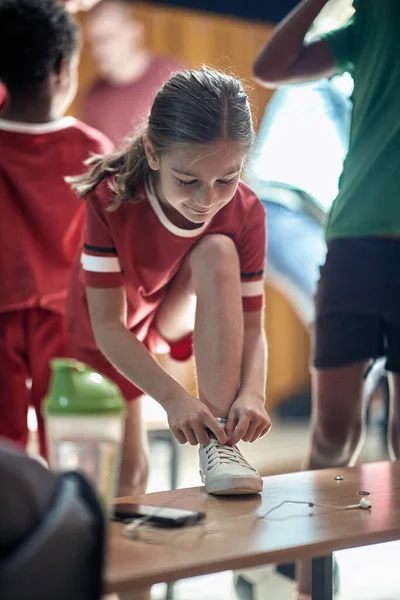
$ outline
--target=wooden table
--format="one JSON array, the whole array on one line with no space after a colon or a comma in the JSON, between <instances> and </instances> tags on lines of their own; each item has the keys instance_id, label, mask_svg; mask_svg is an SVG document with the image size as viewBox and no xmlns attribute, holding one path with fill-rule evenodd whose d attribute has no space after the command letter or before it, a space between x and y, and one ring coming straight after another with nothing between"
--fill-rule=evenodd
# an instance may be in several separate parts
<instances>
[{"instance_id":1,"label":"wooden table","mask_svg":"<svg viewBox=\"0 0 400 600\"><path fill-rule=\"evenodd\" d=\"M227 570L242 569L266 564L291 562L301 558L313 558L313 600L332 600L332 552L338 550L400 539L400 463L371 463L358 467L280 475L265 478L263 495L255 497L219 498L206 495L204 488L192 488L146 495L135 500L143 503L160 506L165 505L207 512L206 524L150 536L151 544L140 541L131 541L122 536L123 525L114 522L111 526L106 582L108 592L120 593L131 591L136 587L163 582L173 582L179 579ZM258 519L257 514L263 513L285 501L292 500L341 506L360 503L359 491L368 491L372 510L338 510L327 508L310 508L305 505L285 504L265 519Z\"/></svg>"}]
</instances>

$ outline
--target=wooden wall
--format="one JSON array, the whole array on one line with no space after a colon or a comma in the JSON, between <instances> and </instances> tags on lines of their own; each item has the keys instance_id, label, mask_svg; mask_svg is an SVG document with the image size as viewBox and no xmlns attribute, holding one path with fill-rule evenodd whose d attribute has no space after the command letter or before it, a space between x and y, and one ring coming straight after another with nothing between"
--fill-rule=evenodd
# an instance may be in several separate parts
<instances>
[{"instance_id":1,"label":"wooden wall","mask_svg":"<svg viewBox=\"0 0 400 600\"><path fill-rule=\"evenodd\" d=\"M256 121L259 115L263 115L266 106L271 96L271 92L254 83L252 76L252 65L255 56L271 30L271 25L207 13L143 2L134 3L135 16L142 21L145 27L147 44L153 51L179 58L190 67L198 67L204 64L232 71L248 84L250 97ZM71 108L71 114L79 114L79 102L81 94L95 77L96 71L90 56L84 48L81 56L80 77L80 87L76 99ZM82 21L84 32L84 15Z\"/></svg>"},{"instance_id":2,"label":"wooden wall","mask_svg":"<svg viewBox=\"0 0 400 600\"><path fill-rule=\"evenodd\" d=\"M148 46L156 52L176 57L184 61L188 66L195 67L205 64L223 69L228 69L248 83L250 99L253 106L256 124L262 116L272 93L255 84L251 77L254 57L271 32L271 25L200 12L143 2L135 4L135 15L144 23ZM267 392L268 405L271 409L279 402L281 398L309 387L308 359L309 355L309 336L288 302L278 291L268 286L267 296L266 326L269 345L269 370ZM79 92L70 112L79 117L79 104L80 96L96 75L95 68L84 45L81 59ZM193 388L193 366L188 366L185 374L179 366L179 378L185 377L189 388ZM84 17L82 23L84 31Z\"/></svg>"}]
</instances>

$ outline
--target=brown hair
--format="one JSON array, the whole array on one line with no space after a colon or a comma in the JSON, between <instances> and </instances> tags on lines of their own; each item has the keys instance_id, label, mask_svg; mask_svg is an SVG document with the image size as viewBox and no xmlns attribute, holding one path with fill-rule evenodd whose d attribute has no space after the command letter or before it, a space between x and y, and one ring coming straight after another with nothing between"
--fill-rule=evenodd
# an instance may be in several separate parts
<instances>
[{"instance_id":1,"label":"brown hair","mask_svg":"<svg viewBox=\"0 0 400 600\"><path fill-rule=\"evenodd\" d=\"M247 96L240 82L236 78L218 71L203 67L202 69L177 72L161 87L154 101L145 127L123 148L106 156L94 156L86 162L92 167L88 173L68 179L75 191L83 198L92 191L105 179L110 177L109 186L116 196L110 208L117 209L122 202L133 199L151 171L145 153L143 136L146 135L158 158L166 154L179 144L209 144L224 139L242 142L249 153L254 143L254 132L251 112Z\"/></svg>"}]
</instances>

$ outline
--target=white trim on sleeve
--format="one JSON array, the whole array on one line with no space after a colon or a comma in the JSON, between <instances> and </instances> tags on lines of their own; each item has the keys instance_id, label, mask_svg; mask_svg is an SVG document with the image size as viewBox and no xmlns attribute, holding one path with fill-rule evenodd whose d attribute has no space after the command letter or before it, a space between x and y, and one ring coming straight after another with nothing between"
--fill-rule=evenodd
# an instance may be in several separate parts
<instances>
[{"instance_id":1,"label":"white trim on sleeve","mask_svg":"<svg viewBox=\"0 0 400 600\"><path fill-rule=\"evenodd\" d=\"M117 273L121 272L121 268L118 257L104 257L89 255L83 252L81 258L81 263L85 271L95 272L100 273Z\"/></svg>"},{"instance_id":2,"label":"white trim on sleeve","mask_svg":"<svg viewBox=\"0 0 400 600\"><path fill-rule=\"evenodd\" d=\"M241 291L242 297L253 297L262 295L264 293L265 279L260 280L247 282L241 282Z\"/></svg>"}]
</instances>

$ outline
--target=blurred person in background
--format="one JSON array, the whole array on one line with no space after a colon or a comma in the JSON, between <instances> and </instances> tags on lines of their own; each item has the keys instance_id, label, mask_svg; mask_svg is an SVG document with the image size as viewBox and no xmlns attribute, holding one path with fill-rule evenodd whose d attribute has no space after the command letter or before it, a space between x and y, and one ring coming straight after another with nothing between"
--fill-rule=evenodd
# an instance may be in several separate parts
<instances>
[{"instance_id":1,"label":"blurred person in background","mask_svg":"<svg viewBox=\"0 0 400 600\"><path fill-rule=\"evenodd\" d=\"M181 69L183 65L173 58L155 55L145 46L144 26L134 18L130 4L121 0L103 0L86 15L85 22L86 39L100 76L89 89L82 102L81 113L83 120L104 133L117 145L121 145L127 136L136 130L146 119L157 91L173 72Z\"/></svg>"},{"instance_id":2,"label":"blurred person in background","mask_svg":"<svg viewBox=\"0 0 400 600\"><path fill-rule=\"evenodd\" d=\"M309 27L327 4L327 0L303 0L277 28L258 56L255 65L255 74L259 81L273 87L319 79L350 71L354 80L352 123L349 148L339 186L339 191L329 215L326 231L328 253L321 274L316 301L313 385L313 410L310 451L305 466L310 469L354 464L360 452L365 433L364 377L375 358L384 356L390 377L392 395L388 439L391 458L396 461L400 455L400 286L400 205L398 201L400 144L400 119L397 111L400 94L400 43L398 35L400 20L400 5L398 0L388 0L378 3L374 0L354 0L355 14L344 26L309 42L305 40ZM310 598L310 571L302 566L299 582L300 598Z\"/></svg>"},{"instance_id":3,"label":"blurred person in background","mask_svg":"<svg viewBox=\"0 0 400 600\"><path fill-rule=\"evenodd\" d=\"M83 237L84 219L84 205L63 179L68 175L85 172L84 161L93 153L100 154L112 151L113 145L101 133L64 114L76 92L80 40L76 22L63 6L50 0L2 0L0 7L0 77L7 91L7 100L0 108L0 193L2 209L0 224L0 379L0 435L25 446L28 439L27 413L29 403L34 407L38 421L40 452L45 456L46 450L41 404L48 388L50 374L49 363L53 357L68 356L68 343L64 324L65 302L72 264Z\"/></svg>"}]
</instances>

